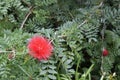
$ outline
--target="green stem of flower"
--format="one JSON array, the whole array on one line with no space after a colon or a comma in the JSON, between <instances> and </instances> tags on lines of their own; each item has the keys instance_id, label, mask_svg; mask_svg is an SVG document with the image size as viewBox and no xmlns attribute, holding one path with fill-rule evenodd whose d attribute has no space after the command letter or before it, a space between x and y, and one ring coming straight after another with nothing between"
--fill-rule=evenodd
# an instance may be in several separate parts
<instances>
[{"instance_id":1,"label":"green stem of flower","mask_svg":"<svg viewBox=\"0 0 120 80\"><path fill-rule=\"evenodd\" d=\"M19 65L17 66L29 77L31 77L30 74L26 73L28 72L26 71Z\"/></svg>"},{"instance_id":2,"label":"green stem of flower","mask_svg":"<svg viewBox=\"0 0 120 80\"><path fill-rule=\"evenodd\" d=\"M75 80L78 80L78 69L81 58L79 56L78 62L77 60L77 65L75 75Z\"/></svg>"}]
</instances>

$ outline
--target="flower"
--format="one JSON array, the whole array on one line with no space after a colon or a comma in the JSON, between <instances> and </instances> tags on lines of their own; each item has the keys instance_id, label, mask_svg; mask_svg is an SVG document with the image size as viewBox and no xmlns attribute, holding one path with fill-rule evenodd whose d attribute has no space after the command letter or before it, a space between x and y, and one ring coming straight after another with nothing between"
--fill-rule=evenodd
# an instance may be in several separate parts
<instances>
[{"instance_id":1,"label":"flower","mask_svg":"<svg viewBox=\"0 0 120 80\"><path fill-rule=\"evenodd\" d=\"M109 54L107 49L103 48L102 54L103 56L107 56Z\"/></svg>"},{"instance_id":2,"label":"flower","mask_svg":"<svg viewBox=\"0 0 120 80\"><path fill-rule=\"evenodd\" d=\"M35 58L39 59L40 60L44 59L48 59L52 54L53 47L50 41L47 39L45 37L36 35L37 36L33 36L28 43L28 46L27 47L29 51L29 54Z\"/></svg>"},{"instance_id":3,"label":"flower","mask_svg":"<svg viewBox=\"0 0 120 80\"><path fill-rule=\"evenodd\" d=\"M15 58L15 53L9 53L8 55L8 59L11 60Z\"/></svg>"}]
</instances>

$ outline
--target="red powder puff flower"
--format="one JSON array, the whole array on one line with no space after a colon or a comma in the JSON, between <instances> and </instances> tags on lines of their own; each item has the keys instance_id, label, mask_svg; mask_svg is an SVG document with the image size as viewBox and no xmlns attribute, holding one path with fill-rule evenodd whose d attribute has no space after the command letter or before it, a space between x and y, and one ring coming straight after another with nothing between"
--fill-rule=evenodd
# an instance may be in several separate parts
<instances>
[{"instance_id":1,"label":"red powder puff flower","mask_svg":"<svg viewBox=\"0 0 120 80\"><path fill-rule=\"evenodd\" d=\"M47 59L51 56L53 48L53 47L50 41L44 37L36 35L37 36L32 37L28 44L27 49L28 47L29 53L29 54L35 58L40 59L38 60Z\"/></svg>"},{"instance_id":2,"label":"red powder puff flower","mask_svg":"<svg viewBox=\"0 0 120 80\"><path fill-rule=\"evenodd\" d=\"M107 49L103 48L102 54L103 56L107 56L109 54Z\"/></svg>"}]
</instances>

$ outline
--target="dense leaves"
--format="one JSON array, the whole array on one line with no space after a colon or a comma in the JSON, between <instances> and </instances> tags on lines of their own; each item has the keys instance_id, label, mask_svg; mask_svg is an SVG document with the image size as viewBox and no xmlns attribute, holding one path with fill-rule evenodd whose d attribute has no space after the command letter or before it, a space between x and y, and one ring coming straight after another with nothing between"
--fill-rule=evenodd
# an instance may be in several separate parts
<instances>
[{"instance_id":1,"label":"dense leaves","mask_svg":"<svg viewBox=\"0 0 120 80\"><path fill-rule=\"evenodd\" d=\"M120 65L119 61L120 53L120 15L120 1L118 0L67 0L11 0L0 0L0 80L119 80L120 76ZM49 42L54 46L52 54L49 59L43 60L38 61L36 58L29 56L27 46L32 36L37 35L45 36L48 40L52 40ZM43 52L45 52L49 49L45 48ZM37 50L37 44L35 48Z\"/></svg>"}]
</instances>

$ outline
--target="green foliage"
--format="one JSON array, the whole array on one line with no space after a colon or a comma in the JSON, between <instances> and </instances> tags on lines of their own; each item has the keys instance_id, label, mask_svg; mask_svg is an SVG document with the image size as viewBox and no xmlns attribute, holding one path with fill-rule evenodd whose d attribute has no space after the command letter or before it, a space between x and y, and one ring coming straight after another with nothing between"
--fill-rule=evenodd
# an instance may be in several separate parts
<instances>
[{"instance_id":1,"label":"green foliage","mask_svg":"<svg viewBox=\"0 0 120 80\"><path fill-rule=\"evenodd\" d=\"M84 38L88 39L88 42L92 42L92 41L96 42L97 40L99 30L98 32L99 27L98 29L99 25L95 25L90 23L87 24L85 24L82 28L81 26L82 34L86 37Z\"/></svg>"},{"instance_id":2,"label":"green foliage","mask_svg":"<svg viewBox=\"0 0 120 80\"><path fill-rule=\"evenodd\" d=\"M100 80L98 79L105 80L119 80L120 70L120 65L119 61L120 53L120 15L119 17L120 11L119 0L110 0L112 1L106 0L72 0L68 1L64 0L0 0L0 56L0 80ZM34 34L42 35L50 39L54 47L53 55L47 60L38 61L30 56L28 54L27 47L26 47L29 40ZM108 49L109 55L105 56L102 55L102 49L104 48ZM23 27L21 30L19 29L23 23ZM118 75L114 75L115 72Z\"/></svg>"},{"instance_id":3,"label":"green foliage","mask_svg":"<svg viewBox=\"0 0 120 80\"><path fill-rule=\"evenodd\" d=\"M41 61L40 66L41 67L40 72L40 78L43 80L50 80L48 79L56 80L57 79L56 75L59 73L56 71L57 66L56 65L57 61L53 59L48 60L50 61Z\"/></svg>"},{"instance_id":4,"label":"green foliage","mask_svg":"<svg viewBox=\"0 0 120 80\"><path fill-rule=\"evenodd\" d=\"M0 78L1 80L7 79L8 75L10 75L10 70L12 70L7 66L7 60L1 58L4 58L3 56L2 57L0 57L1 59L0 59L1 61L0 61ZM4 55L5 56L5 55Z\"/></svg>"},{"instance_id":5,"label":"green foliage","mask_svg":"<svg viewBox=\"0 0 120 80\"><path fill-rule=\"evenodd\" d=\"M34 0L34 4L35 3L33 6L33 2L29 1L27 2L31 2L30 3L34 8L32 13L33 17L30 18L32 19L29 19L26 29L27 31L28 27L30 32L31 30L34 31L34 29L41 29L41 27L46 27L46 24L48 24L47 20L48 22L51 16L50 15L50 11L49 6L53 4L53 5L58 1L56 0Z\"/></svg>"},{"instance_id":6,"label":"green foliage","mask_svg":"<svg viewBox=\"0 0 120 80\"><path fill-rule=\"evenodd\" d=\"M9 0L3 0L5 1L1 0L0 8L1 10L0 11L0 15L1 13L0 18L1 20L5 18L8 18L11 22L15 22L17 20L14 18L19 18L16 16L22 15L20 14L21 10L22 12L26 11L26 7L25 9L24 7L21 3L20 1L16 0L11 0L7 1Z\"/></svg>"},{"instance_id":7,"label":"green foliage","mask_svg":"<svg viewBox=\"0 0 120 80\"><path fill-rule=\"evenodd\" d=\"M4 29L11 29L18 28L18 27L20 24L21 20L23 20L25 14L28 10L28 8L24 7L21 2L20 0L8 0L10 1L6 0L0 0L0 31L2 31Z\"/></svg>"},{"instance_id":8,"label":"green foliage","mask_svg":"<svg viewBox=\"0 0 120 80\"><path fill-rule=\"evenodd\" d=\"M119 33L120 29L120 25L119 27L120 23L119 20L120 22L120 14L119 16L120 12L120 8L116 9L117 8L106 7L104 10L104 14L106 14L105 17L106 21L107 19L111 25L108 27L112 26L113 27L112 30L119 35L120 35Z\"/></svg>"},{"instance_id":9,"label":"green foliage","mask_svg":"<svg viewBox=\"0 0 120 80\"><path fill-rule=\"evenodd\" d=\"M7 50L11 49L9 50L16 49L18 51L26 50L24 49L26 46L27 39L30 37L30 34L26 33L24 33L20 30L16 30L13 32L12 32L9 30L5 30L2 32L0 32L4 34L4 35L0 37L0 44L1 48L5 50L5 49L9 49Z\"/></svg>"}]
</instances>

